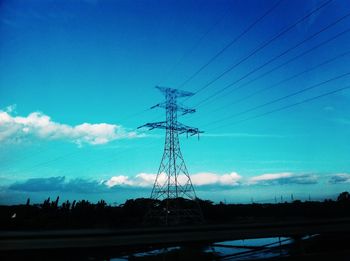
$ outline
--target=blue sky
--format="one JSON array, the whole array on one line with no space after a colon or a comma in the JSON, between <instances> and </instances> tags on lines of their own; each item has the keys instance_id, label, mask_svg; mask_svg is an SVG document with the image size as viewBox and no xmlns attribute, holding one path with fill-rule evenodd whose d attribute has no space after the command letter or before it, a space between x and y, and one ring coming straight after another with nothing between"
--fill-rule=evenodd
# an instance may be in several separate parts
<instances>
[{"instance_id":1,"label":"blue sky","mask_svg":"<svg viewBox=\"0 0 350 261\"><path fill-rule=\"evenodd\" d=\"M134 129L147 122L164 120L163 109L145 110L164 99L154 86L161 85L195 92L301 18L327 1L283 1L268 15L184 86L180 85L278 1L113 1L81 0L77 1L5 0L0 2L0 157L0 204L22 203L29 197L38 202L49 196L54 197L59 195L64 199L83 198L95 201L103 198L110 202L122 202L128 198L149 196L152 182L162 155L164 133L160 130L148 131ZM350 180L349 158L350 110L350 91L346 90L278 112L255 118L261 114L348 86L350 65L350 17L346 16L350 11L347 1L333 0L260 50L203 90L184 102L185 106L193 106L198 112L178 119L185 124L201 128L205 133L198 139L194 137L181 139L182 151L199 197L230 202L267 202L282 197L289 199L291 194L300 199L332 197L349 188ZM254 110L250 109L317 84L319 86ZM228 84L238 82L218 95L212 96ZM292 61L262 77L264 73L288 61ZM245 79L237 80L251 72ZM272 59L265 67L261 65ZM257 92L270 86L266 91Z\"/></svg>"}]
</instances>

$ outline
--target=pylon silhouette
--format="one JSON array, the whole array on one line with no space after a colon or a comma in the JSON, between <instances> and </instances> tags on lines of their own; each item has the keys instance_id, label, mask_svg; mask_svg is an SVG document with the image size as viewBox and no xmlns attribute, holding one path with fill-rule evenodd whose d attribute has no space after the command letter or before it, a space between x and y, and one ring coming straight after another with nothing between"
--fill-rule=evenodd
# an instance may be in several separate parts
<instances>
[{"instance_id":1,"label":"pylon silhouette","mask_svg":"<svg viewBox=\"0 0 350 261\"><path fill-rule=\"evenodd\" d=\"M159 200L159 205L150 210L147 216L148 220L156 220L167 225L199 222L203 221L202 213L198 203L195 191L181 152L179 139L179 135L185 133L192 136L202 133L198 128L189 127L177 121L178 113L183 115L189 113L195 113L194 109L185 108L177 104L177 99L180 98L192 96L193 93L170 88L162 87L156 86L165 96L165 102L156 105L150 108L160 107L166 109L166 121L149 123L139 127L147 127L151 130L157 128L166 130L164 150L162 158L150 197L155 200Z\"/></svg>"}]
</instances>

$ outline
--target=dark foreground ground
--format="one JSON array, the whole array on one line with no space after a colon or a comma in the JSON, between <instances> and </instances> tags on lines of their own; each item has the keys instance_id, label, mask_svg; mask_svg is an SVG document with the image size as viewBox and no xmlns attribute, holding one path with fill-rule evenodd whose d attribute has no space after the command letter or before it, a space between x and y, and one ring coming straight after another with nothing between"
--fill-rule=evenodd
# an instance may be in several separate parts
<instances>
[{"instance_id":1,"label":"dark foreground ground","mask_svg":"<svg viewBox=\"0 0 350 261\"><path fill-rule=\"evenodd\" d=\"M199 226L188 224L174 227L145 224L144 219L150 207L155 205L162 207L163 203L147 199L129 200L119 206L109 206L103 201L93 204L87 201L60 203L58 198L53 201L49 199L38 205L31 205L29 201L25 205L7 206L0 206L0 260L121 260L125 259L134 260L253 260L261 259L276 260L350 260L350 200L349 193L345 192L340 194L337 200L326 200L322 202L306 202L296 201L289 203L267 204L214 204L210 201L198 200L206 222ZM252 238L277 237L290 237L290 243L283 245L248 248L243 254L225 254L215 251L215 244L222 241ZM176 204L185 206L188 202L180 200ZM262 253L276 253L269 256ZM305 240L305 236L313 236Z\"/></svg>"},{"instance_id":2,"label":"dark foreground ground","mask_svg":"<svg viewBox=\"0 0 350 261\"><path fill-rule=\"evenodd\" d=\"M344 234L340 233L326 233L328 234L315 235L309 239L292 238L289 244L271 247L263 246L247 248L242 252L238 253L223 253L215 249L215 243L206 243L202 242L182 244L171 246L140 246L120 249L116 247L80 248L36 249L30 249L0 252L0 259L5 261L30 260L80 260L84 261L91 260L97 261L108 260L349 260L350 252L348 245L350 238L349 233Z\"/></svg>"}]
</instances>

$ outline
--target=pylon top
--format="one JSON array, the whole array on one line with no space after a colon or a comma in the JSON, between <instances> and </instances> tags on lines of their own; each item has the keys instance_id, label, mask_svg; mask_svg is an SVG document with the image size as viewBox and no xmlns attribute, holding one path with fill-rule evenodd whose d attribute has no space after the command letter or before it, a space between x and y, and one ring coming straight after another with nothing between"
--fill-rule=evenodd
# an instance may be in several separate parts
<instances>
[{"instance_id":1,"label":"pylon top","mask_svg":"<svg viewBox=\"0 0 350 261\"><path fill-rule=\"evenodd\" d=\"M166 87L156 86L156 88L160 90L164 95L169 94L170 94L176 97L184 97L193 96L194 94L194 93L177 89Z\"/></svg>"}]
</instances>

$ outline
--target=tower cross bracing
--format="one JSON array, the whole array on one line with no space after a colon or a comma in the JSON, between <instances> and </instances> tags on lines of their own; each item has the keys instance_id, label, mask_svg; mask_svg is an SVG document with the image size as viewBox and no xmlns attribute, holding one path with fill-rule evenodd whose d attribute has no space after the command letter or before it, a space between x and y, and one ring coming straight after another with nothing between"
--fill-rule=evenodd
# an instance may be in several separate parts
<instances>
[{"instance_id":1,"label":"tower cross bracing","mask_svg":"<svg viewBox=\"0 0 350 261\"><path fill-rule=\"evenodd\" d=\"M191 222L196 221L202 221L202 214L198 204L196 194L180 148L179 135L184 134L192 136L202 133L198 128L191 127L178 122L178 114L184 115L190 113L194 113L195 109L186 108L178 104L178 98L193 96L193 93L171 88L157 86L156 88L162 92L165 97L165 101L154 106L152 108L160 107L166 110L166 121L148 123L138 128L146 127L151 130L156 128L161 129L165 129L165 141L163 155L161 161L153 187L151 195L152 199L161 201L166 203L163 207L159 209L150 211L151 218L156 219L161 219L165 224Z\"/></svg>"}]
</instances>

